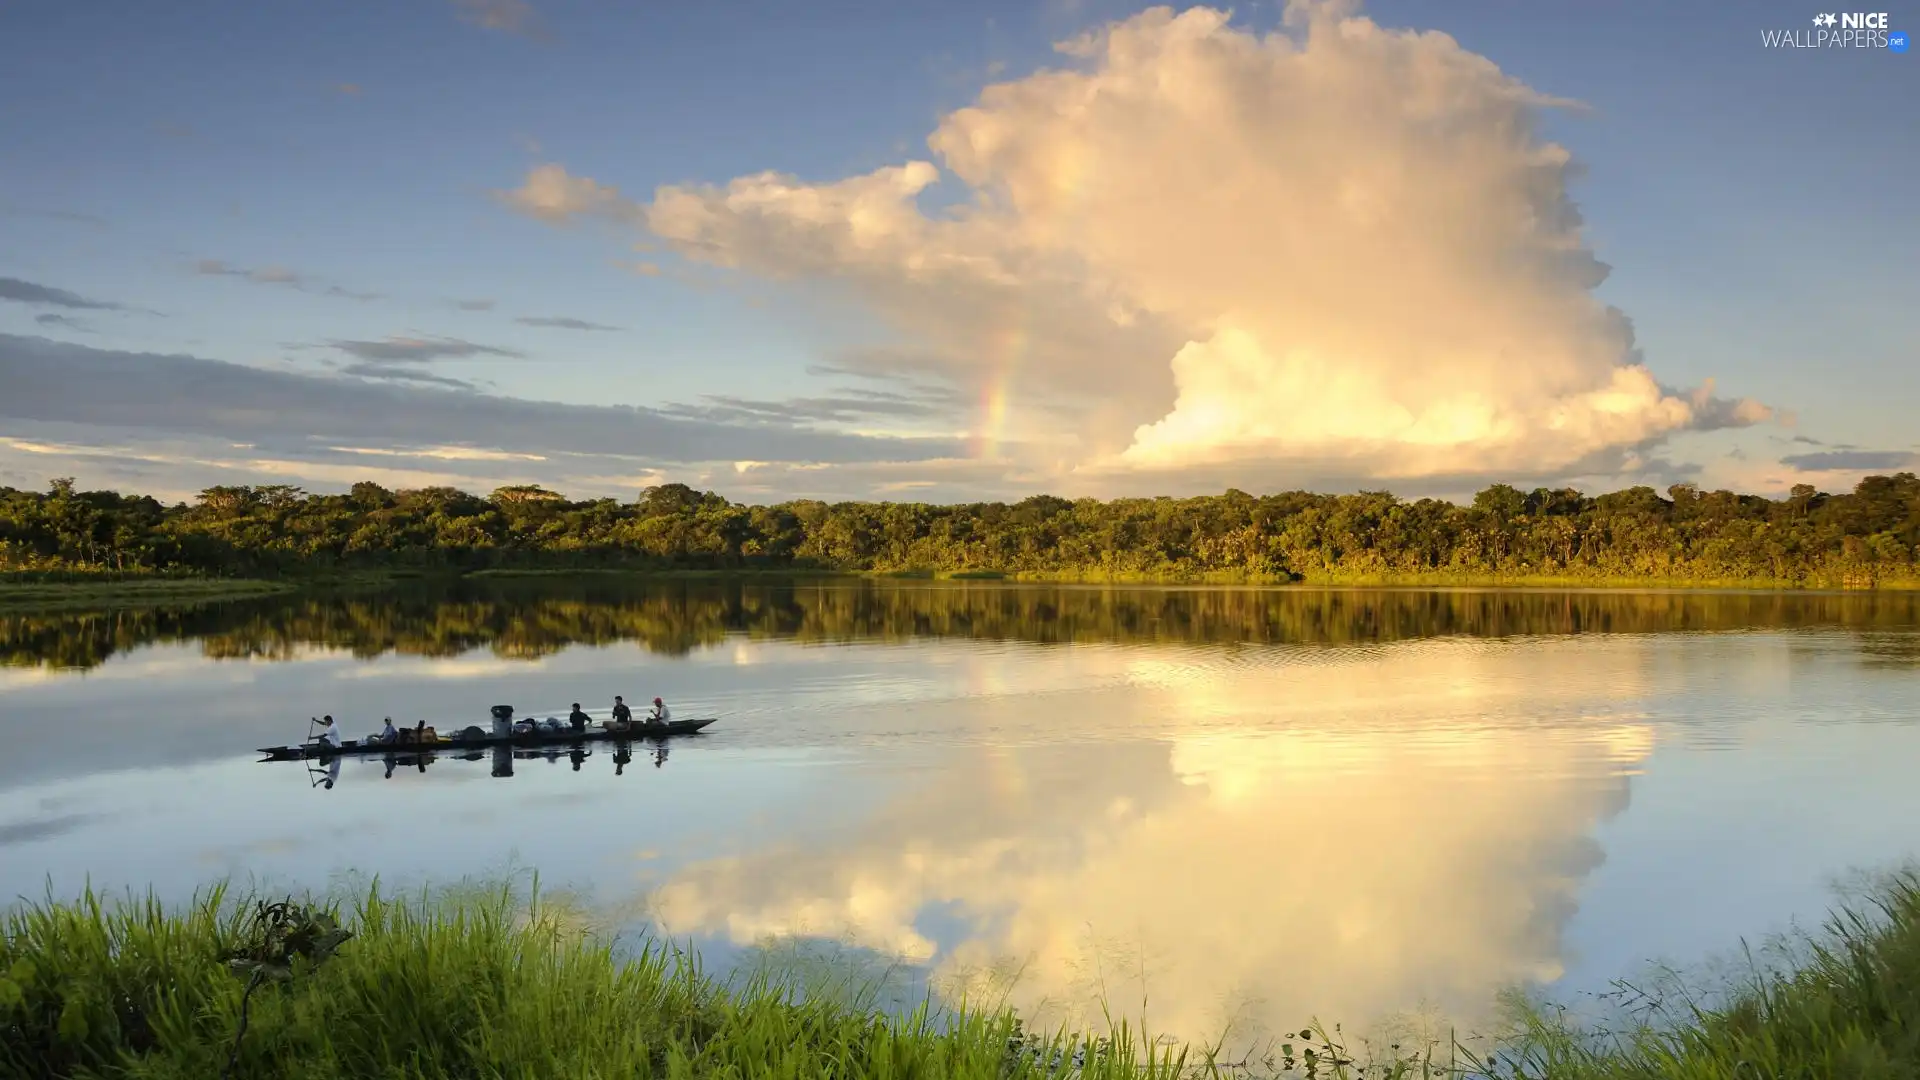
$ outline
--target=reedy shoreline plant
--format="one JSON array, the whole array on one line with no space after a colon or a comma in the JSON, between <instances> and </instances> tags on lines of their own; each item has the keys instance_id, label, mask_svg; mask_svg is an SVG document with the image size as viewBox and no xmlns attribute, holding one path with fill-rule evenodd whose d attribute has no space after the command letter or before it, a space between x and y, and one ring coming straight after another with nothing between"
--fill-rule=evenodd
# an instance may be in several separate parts
<instances>
[{"instance_id":1,"label":"reedy shoreline plant","mask_svg":"<svg viewBox=\"0 0 1920 1080\"><path fill-rule=\"evenodd\" d=\"M221 884L177 910L132 894L111 903L90 889L74 900L20 904L6 914L0 948L0 1077L207 1079L232 1062L233 1077L410 1078L870 1077L874 1078L1142 1080L1292 1076L1329 1080L1438 1078L1747 1080L1754 1077L1899 1078L1920 1075L1920 876L1907 870L1884 878L1866 903L1841 909L1794 970L1754 970L1717 1001L1683 992L1638 997L1623 983L1615 997L1628 1019L1623 1027L1580 1026L1566 1012L1523 1000L1514 1025L1483 1054L1452 1038L1417 1047L1349 1045L1340 1029L1310 1024L1261 1051L1229 1060L1220 1047L1174 1044L1108 1012L1105 1031L1033 1033L1007 1008L924 1002L903 1014L875 1013L859 995L812 995L764 970L727 984L707 976L693 952L644 938L623 949L567 910L504 886L487 892L397 897L369 884L331 925L332 907L281 911L288 934L259 936L259 913ZM275 954L283 992L253 995L247 1029L234 1041L251 979L235 979L233 961L249 938Z\"/></svg>"}]
</instances>

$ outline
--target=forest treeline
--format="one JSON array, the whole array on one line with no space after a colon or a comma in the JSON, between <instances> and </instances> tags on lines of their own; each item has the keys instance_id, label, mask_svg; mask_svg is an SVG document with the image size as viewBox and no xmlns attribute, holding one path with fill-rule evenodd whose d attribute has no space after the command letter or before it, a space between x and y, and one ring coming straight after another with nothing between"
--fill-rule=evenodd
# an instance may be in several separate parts
<instances>
[{"instance_id":1,"label":"forest treeline","mask_svg":"<svg viewBox=\"0 0 1920 1080\"><path fill-rule=\"evenodd\" d=\"M194 502L166 505L149 496L77 490L71 480L54 480L44 493L0 487L0 574L157 573L252 577L369 569L662 568L971 572L1119 580L1592 580L1770 584L1855 588L1920 583L1920 478L1904 473L1865 478L1848 494L1827 494L1803 485L1781 500L1675 485L1664 494L1641 486L1594 497L1569 489L1486 488L1468 506L1434 499L1403 500L1383 491L1334 496L1302 492L1076 501L1042 495L1011 503L940 504L795 501L747 506L675 483L647 489L637 499L573 501L536 486L505 487L485 497L445 487L397 491L362 482L343 494L313 494L285 485L209 487Z\"/></svg>"},{"instance_id":2,"label":"forest treeline","mask_svg":"<svg viewBox=\"0 0 1920 1080\"><path fill-rule=\"evenodd\" d=\"M148 645L193 643L213 659L290 660L317 649L341 650L363 659L392 654L445 659L483 649L501 658L534 660L573 646L633 643L657 654L680 656L736 638L828 643L953 639L1059 645L1352 646L1451 636L1490 638L1529 635L1822 628L1857 632L1863 659L1920 665L1910 636L1898 633L1920 621L1920 592L1851 593L1461 590L1192 589L825 580L800 581L613 578L599 581L560 577L422 583L366 595L295 595L181 607L57 613L0 613L0 665L90 668L121 652Z\"/></svg>"}]
</instances>

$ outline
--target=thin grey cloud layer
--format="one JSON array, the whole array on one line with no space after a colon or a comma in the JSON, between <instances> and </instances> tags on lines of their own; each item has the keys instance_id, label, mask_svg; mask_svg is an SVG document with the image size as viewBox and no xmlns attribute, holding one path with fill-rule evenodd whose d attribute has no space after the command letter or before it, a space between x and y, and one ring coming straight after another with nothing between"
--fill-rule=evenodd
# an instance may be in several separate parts
<instances>
[{"instance_id":1,"label":"thin grey cloud layer","mask_svg":"<svg viewBox=\"0 0 1920 1080\"><path fill-rule=\"evenodd\" d=\"M591 331L618 332L624 328L570 317L518 317L514 321L524 325L543 328Z\"/></svg>"},{"instance_id":2,"label":"thin grey cloud layer","mask_svg":"<svg viewBox=\"0 0 1920 1080\"><path fill-rule=\"evenodd\" d=\"M1832 450L1828 451L1791 455L1781 458L1782 464L1809 472L1816 471L1889 470L1920 468L1920 453L1908 451Z\"/></svg>"},{"instance_id":3,"label":"thin grey cloud layer","mask_svg":"<svg viewBox=\"0 0 1920 1080\"><path fill-rule=\"evenodd\" d=\"M104 229L111 226L111 221L98 215L77 211L31 207L0 200L0 214L38 218L88 226L97 229Z\"/></svg>"},{"instance_id":4,"label":"thin grey cloud layer","mask_svg":"<svg viewBox=\"0 0 1920 1080\"><path fill-rule=\"evenodd\" d=\"M534 38L545 36L534 8L524 0L451 0L452 5L457 9L462 19L484 29Z\"/></svg>"},{"instance_id":5,"label":"thin grey cloud layer","mask_svg":"<svg viewBox=\"0 0 1920 1080\"><path fill-rule=\"evenodd\" d=\"M258 284L282 286L300 291L365 302L382 299L382 294L357 291L337 285L321 282L299 272L276 266L253 268L239 267L217 259L203 259L193 264L194 272L204 276L217 276L237 278Z\"/></svg>"},{"instance_id":6,"label":"thin grey cloud layer","mask_svg":"<svg viewBox=\"0 0 1920 1080\"><path fill-rule=\"evenodd\" d=\"M779 401L752 399L729 395L707 395L703 400L709 404L669 406L662 411L685 417L721 422L751 424L777 423L790 424L869 422L876 419L934 419L953 415L957 403L948 394L912 395L889 391L850 389L837 395L794 398Z\"/></svg>"},{"instance_id":7,"label":"thin grey cloud layer","mask_svg":"<svg viewBox=\"0 0 1920 1080\"><path fill-rule=\"evenodd\" d=\"M479 385L474 382L401 365L364 362L343 365L338 369L341 374L360 378L438 386L463 390L477 390Z\"/></svg>"},{"instance_id":8,"label":"thin grey cloud layer","mask_svg":"<svg viewBox=\"0 0 1920 1080\"><path fill-rule=\"evenodd\" d=\"M56 313L41 313L34 318L37 325L63 328L79 332L88 333L94 332L92 326L84 320L68 315Z\"/></svg>"},{"instance_id":9,"label":"thin grey cloud layer","mask_svg":"<svg viewBox=\"0 0 1920 1080\"><path fill-rule=\"evenodd\" d=\"M353 357L355 361L338 368L341 374L358 378L417 384L463 390L478 390L478 383L425 369L421 366L439 361L491 357L525 359L525 354L514 350L484 345L456 338L390 337L384 340L336 340L328 342L327 346Z\"/></svg>"},{"instance_id":10,"label":"thin grey cloud layer","mask_svg":"<svg viewBox=\"0 0 1920 1080\"><path fill-rule=\"evenodd\" d=\"M0 299L37 306L49 306L81 310L125 310L124 305L90 299L68 290L9 277L0 277Z\"/></svg>"},{"instance_id":11,"label":"thin grey cloud layer","mask_svg":"<svg viewBox=\"0 0 1920 1080\"><path fill-rule=\"evenodd\" d=\"M484 345L454 338L429 338L391 337L381 341L353 340L335 340L328 342L329 346L364 361L387 363L424 363L444 359L455 359L488 356L522 359L526 354L514 350Z\"/></svg>"},{"instance_id":12,"label":"thin grey cloud layer","mask_svg":"<svg viewBox=\"0 0 1920 1080\"><path fill-rule=\"evenodd\" d=\"M429 386L388 384L257 368L188 355L125 352L17 335L0 335L0 416L135 431L161 431L254 443L312 440L316 445L391 447L402 438L407 446L478 446L509 453L619 455L665 462L753 461L817 463L902 462L957 457L964 448L954 439L871 437L772 424L747 425L695 418L656 409L540 402Z\"/></svg>"}]
</instances>

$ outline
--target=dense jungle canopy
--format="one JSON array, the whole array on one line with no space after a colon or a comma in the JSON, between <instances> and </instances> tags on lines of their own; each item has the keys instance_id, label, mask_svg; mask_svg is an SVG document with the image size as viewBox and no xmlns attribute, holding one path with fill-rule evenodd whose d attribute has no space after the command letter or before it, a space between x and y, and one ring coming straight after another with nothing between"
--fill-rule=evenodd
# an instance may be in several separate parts
<instances>
[{"instance_id":1,"label":"dense jungle canopy","mask_svg":"<svg viewBox=\"0 0 1920 1080\"><path fill-rule=\"evenodd\" d=\"M1859 587L1913 582L1920 539L1920 478L1904 473L1865 478L1848 494L1827 494L1802 485L1781 500L1675 485L1663 494L1644 486L1591 497L1575 490L1487 488L1466 505L1432 499L1402 500L1384 491L1337 495L1292 492L1255 496L1236 490L1205 497L1068 500L1042 494L1014 503L944 504L797 501L747 506L675 483L647 489L636 498L575 501L534 486L504 487L485 497L445 487L397 491L362 482L343 494L313 494L291 486L213 487L191 502L167 505L149 496L81 490L62 478L40 492L0 488L0 571L14 575L107 572L271 577L363 569L658 568L975 572L1124 580L1581 579L1740 582Z\"/></svg>"}]
</instances>

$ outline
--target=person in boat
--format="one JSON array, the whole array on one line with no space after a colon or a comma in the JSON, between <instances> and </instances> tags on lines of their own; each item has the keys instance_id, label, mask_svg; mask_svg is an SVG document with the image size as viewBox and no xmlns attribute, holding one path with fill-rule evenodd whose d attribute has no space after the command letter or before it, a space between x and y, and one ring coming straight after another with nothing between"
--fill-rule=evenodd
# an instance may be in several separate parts
<instances>
[{"instance_id":1,"label":"person in boat","mask_svg":"<svg viewBox=\"0 0 1920 1080\"><path fill-rule=\"evenodd\" d=\"M399 733L390 716L384 719L384 726L381 732L374 737L373 741L390 744L398 741Z\"/></svg>"},{"instance_id":2,"label":"person in boat","mask_svg":"<svg viewBox=\"0 0 1920 1080\"><path fill-rule=\"evenodd\" d=\"M568 720L572 728L576 733L586 731L590 718L582 709L580 703L573 703Z\"/></svg>"},{"instance_id":3,"label":"person in boat","mask_svg":"<svg viewBox=\"0 0 1920 1080\"><path fill-rule=\"evenodd\" d=\"M631 708L625 704L622 696L616 695L612 712L612 721L614 725L623 727L631 724L632 720Z\"/></svg>"},{"instance_id":4,"label":"person in boat","mask_svg":"<svg viewBox=\"0 0 1920 1080\"><path fill-rule=\"evenodd\" d=\"M670 722L671 716L670 711L660 697L654 697L652 707L646 717L646 721L649 726L665 726Z\"/></svg>"},{"instance_id":5,"label":"person in boat","mask_svg":"<svg viewBox=\"0 0 1920 1080\"><path fill-rule=\"evenodd\" d=\"M339 726L329 714L316 721L322 726L317 736L316 742L325 744L335 749L339 749L342 744L342 738Z\"/></svg>"}]
</instances>

